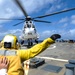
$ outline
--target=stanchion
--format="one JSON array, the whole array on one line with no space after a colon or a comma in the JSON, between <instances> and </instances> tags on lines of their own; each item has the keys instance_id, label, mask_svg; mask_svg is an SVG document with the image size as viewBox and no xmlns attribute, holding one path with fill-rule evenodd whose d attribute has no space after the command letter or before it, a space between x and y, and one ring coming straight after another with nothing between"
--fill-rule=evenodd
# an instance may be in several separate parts
<instances>
[{"instance_id":1,"label":"stanchion","mask_svg":"<svg viewBox=\"0 0 75 75\"><path fill-rule=\"evenodd\" d=\"M74 75L74 65L72 64L67 64L65 65L66 69L65 75Z\"/></svg>"},{"instance_id":2,"label":"stanchion","mask_svg":"<svg viewBox=\"0 0 75 75\"><path fill-rule=\"evenodd\" d=\"M69 60L70 65L71 64L74 64L75 66L75 60Z\"/></svg>"},{"instance_id":3,"label":"stanchion","mask_svg":"<svg viewBox=\"0 0 75 75\"><path fill-rule=\"evenodd\" d=\"M75 75L75 60L69 60L69 64L73 64L74 66L74 75Z\"/></svg>"}]
</instances>

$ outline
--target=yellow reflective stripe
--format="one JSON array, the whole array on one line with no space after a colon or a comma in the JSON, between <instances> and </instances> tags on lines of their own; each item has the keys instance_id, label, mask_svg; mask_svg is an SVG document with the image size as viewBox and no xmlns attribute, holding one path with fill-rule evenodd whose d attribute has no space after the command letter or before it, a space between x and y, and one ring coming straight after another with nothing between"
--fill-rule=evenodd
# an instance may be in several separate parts
<instances>
[{"instance_id":1,"label":"yellow reflective stripe","mask_svg":"<svg viewBox=\"0 0 75 75\"><path fill-rule=\"evenodd\" d=\"M8 56L13 55L15 55L13 56L17 55L16 51L14 50L0 50L0 55Z\"/></svg>"}]
</instances>

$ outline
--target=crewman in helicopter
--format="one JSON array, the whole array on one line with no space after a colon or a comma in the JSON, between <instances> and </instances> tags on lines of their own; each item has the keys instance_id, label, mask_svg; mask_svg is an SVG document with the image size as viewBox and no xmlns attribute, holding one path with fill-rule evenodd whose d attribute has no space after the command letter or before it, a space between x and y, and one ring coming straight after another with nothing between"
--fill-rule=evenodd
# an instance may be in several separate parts
<instances>
[{"instance_id":1,"label":"crewman in helicopter","mask_svg":"<svg viewBox=\"0 0 75 75\"><path fill-rule=\"evenodd\" d=\"M7 74L10 75L24 75L24 70L22 66L22 62L24 62L24 61L34 57L42 52L48 48L51 44L55 43L55 40L61 37L59 34L54 34L50 37L46 39L42 42L33 46L32 48L26 50L24 49L20 50L22 49L19 49L19 48L18 44L19 46L18 40L16 36L11 34L7 34L9 35L6 35L3 39L1 43L2 43L2 47L0 49L0 59L6 57L10 62L10 63L7 70Z\"/></svg>"}]
</instances>

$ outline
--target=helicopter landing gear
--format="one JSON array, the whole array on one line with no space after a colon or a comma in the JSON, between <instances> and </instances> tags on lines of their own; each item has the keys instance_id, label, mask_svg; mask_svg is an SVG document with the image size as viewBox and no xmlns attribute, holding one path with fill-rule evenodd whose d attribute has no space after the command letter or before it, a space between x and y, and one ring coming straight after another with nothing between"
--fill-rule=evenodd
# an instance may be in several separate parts
<instances>
[{"instance_id":1,"label":"helicopter landing gear","mask_svg":"<svg viewBox=\"0 0 75 75\"><path fill-rule=\"evenodd\" d=\"M32 46L33 44L33 42L28 42L28 46Z\"/></svg>"},{"instance_id":2,"label":"helicopter landing gear","mask_svg":"<svg viewBox=\"0 0 75 75\"><path fill-rule=\"evenodd\" d=\"M34 46L33 45L33 44L32 40L28 39L28 47Z\"/></svg>"},{"instance_id":3,"label":"helicopter landing gear","mask_svg":"<svg viewBox=\"0 0 75 75\"><path fill-rule=\"evenodd\" d=\"M36 39L35 42L36 43L38 44L38 41Z\"/></svg>"},{"instance_id":4,"label":"helicopter landing gear","mask_svg":"<svg viewBox=\"0 0 75 75\"><path fill-rule=\"evenodd\" d=\"M31 46L33 46L33 42L31 42Z\"/></svg>"},{"instance_id":5,"label":"helicopter landing gear","mask_svg":"<svg viewBox=\"0 0 75 75\"><path fill-rule=\"evenodd\" d=\"M21 43L22 46L24 44L24 40L22 40Z\"/></svg>"}]
</instances>

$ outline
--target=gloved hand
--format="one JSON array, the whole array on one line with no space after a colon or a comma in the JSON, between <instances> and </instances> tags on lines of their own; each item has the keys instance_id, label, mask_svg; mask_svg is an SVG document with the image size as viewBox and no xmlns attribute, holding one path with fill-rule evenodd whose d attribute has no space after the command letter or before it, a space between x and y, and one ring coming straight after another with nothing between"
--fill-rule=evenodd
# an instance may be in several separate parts
<instances>
[{"instance_id":1,"label":"gloved hand","mask_svg":"<svg viewBox=\"0 0 75 75\"><path fill-rule=\"evenodd\" d=\"M50 38L53 40L57 40L55 39L61 38L61 35L57 34L53 34Z\"/></svg>"}]
</instances>

